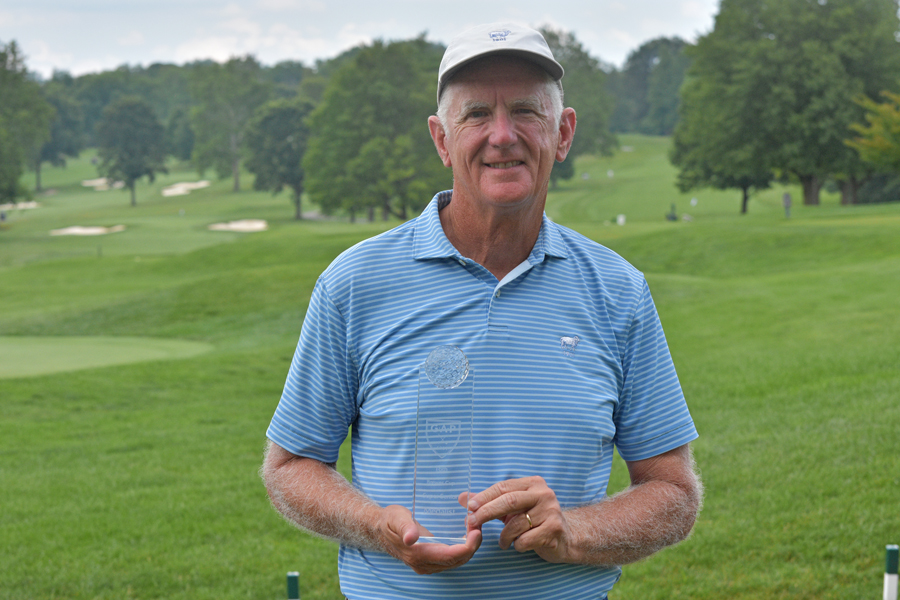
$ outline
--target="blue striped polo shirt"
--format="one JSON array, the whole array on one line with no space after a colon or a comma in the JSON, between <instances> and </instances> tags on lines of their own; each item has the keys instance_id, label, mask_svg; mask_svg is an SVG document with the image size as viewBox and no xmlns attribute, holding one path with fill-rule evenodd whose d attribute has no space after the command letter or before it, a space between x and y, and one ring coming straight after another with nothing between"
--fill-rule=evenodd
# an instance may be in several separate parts
<instances>
[{"instance_id":1,"label":"blue striped polo shirt","mask_svg":"<svg viewBox=\"0 0 900 600\"><path fill-rule=\"evenodd\" d=\"M538 239L526 261L500 281L479 264L459 254L442 231L438 211L452 197L449 191L436 195L420 217L352 247L337 258L317 280L282 396L266 435L293 454L333 463L351 425L353 484L381 506L400 504L412 509L417 395L420 366L436 346L454 345L463 351L475 376L470 489L476 493L502 480L538 475L546 479L564 509L601 501L605 496L615 446L628 462L649 458L692 441L698 436L686 405L652 298L643 275L613 252L544 216ZM465 566L439 574L421 576L385 553L341 546L339 572L342 592L351 600L518 599L602 599L620 576L620 569L545 562L534 553L499 549L500 522L484 525L482 546Z\"/></svg>"}]
</instances>

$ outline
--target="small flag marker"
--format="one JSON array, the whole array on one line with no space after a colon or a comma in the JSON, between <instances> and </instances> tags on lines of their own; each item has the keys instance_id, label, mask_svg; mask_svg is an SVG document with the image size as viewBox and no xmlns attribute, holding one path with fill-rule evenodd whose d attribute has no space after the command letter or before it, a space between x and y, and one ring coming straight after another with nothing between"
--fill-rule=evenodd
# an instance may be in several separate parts
<instances>
[{"instance_id":1,"label":"small flag marker","mask_svg":"<svg viewBox=\"0 0 900 600\"><path fill-rule=\"evenodd\" d=\"M287 572L287 600L300 600L299 583L299 572Z\"/></svg>"},{"instance_id":2,"label":"small flag marker","mask_svg":"<svg viewBox=\"0 0 900 600\"><path fill-rule=\"evenodd\" d=\"M896 545L888 545L886 548L886 561L883 600L898 600L898 562L900 562L900 546Z\"/></svg>"}]
</instances>

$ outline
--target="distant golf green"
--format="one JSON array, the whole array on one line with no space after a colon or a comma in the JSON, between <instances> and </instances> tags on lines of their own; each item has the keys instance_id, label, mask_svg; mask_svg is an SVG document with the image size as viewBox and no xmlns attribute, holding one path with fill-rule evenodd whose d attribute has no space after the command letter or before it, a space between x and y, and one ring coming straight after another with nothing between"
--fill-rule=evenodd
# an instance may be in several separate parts
<instances>
[{"instance_id":1,"label":"distant golf green","mask_svg":"<svg viewBox=\"0 0 900 600\"><path fill-rule=\"evenodd\" d=\"M205 343L179 340L138 337L114 337L108 336L66 337L54 336L30 337L0 336L0 378L23 377L153 360L187 358L196 356L212 349L212 345Z\"/></svg>"}]
</instances>

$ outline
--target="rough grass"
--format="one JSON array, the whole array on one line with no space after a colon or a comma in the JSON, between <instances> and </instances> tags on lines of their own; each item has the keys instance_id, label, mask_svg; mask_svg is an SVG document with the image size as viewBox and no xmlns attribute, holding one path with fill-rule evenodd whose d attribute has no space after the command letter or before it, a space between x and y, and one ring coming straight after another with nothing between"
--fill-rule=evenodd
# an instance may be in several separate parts
<instances>
[{"instance_id":1,"label":"rough grass","mask_svg":"<svg viewBox=\"0 0 900 600\"><path fill-rule=\"evenodd\" d=\"M77 183L93 175L87 158L44 172L45 186L57 189L38 210L14 212L0 235L0 333L5 340L53 336L149 337L207 343L213 350L200 356L0 380L0 597L12 599L283 598L285 571L300 570L304 599L338 598L335 546L292 530L269 506L257 476L266 426L278 399L312 286L318 274L340 250L391 225L323 221L294 224L289 199L251 192L230 193L226 181L184 197L162 198L161 186L198 177L177 169L152 185L138 186L138 207L130 208L126 192L88 192ZM707 488L706 506L690 541L626 569L614 598L669 599L878 597L885 544L899 541L900 359L900 205L845 207L826 194L820 207L795 206L792 220L783 218L779 188L753 198L748 215L740 216L738 193L708 191L680 196L672 185L674 172L665 160L667 139L624 136L632 151L578 162L578 175L550 195L548 214L623 254L647 274L701 438L694 445ZM127 231L102 238L53 238L46 232L66 225L127 225ZM238 218L267 218L272 229L251 235L208 232L207 223ZM669 222L662 218L673 202L694 220ZM625 469L617 462L612 489L627 485ZM617 214L628 216L624 228L613 224Z\"/></svg>"}]
</instances>

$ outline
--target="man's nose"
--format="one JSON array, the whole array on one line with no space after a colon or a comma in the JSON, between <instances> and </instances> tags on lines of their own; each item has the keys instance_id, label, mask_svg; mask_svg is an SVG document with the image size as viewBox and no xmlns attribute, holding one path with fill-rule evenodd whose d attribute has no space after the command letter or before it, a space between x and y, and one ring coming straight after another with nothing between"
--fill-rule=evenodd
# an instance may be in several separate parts
<instances>
[{"instance_id":1,"label":"man's nose","mask_svg":"<svg viewBox=\"0 0 900 600\"><path fill-rule=\"evenodd\" d=\"M518 140L515 128L515 123L507 113L498 113L492 121L489 141L491 145L499 147L507 147L512 145Z\"/></svg>"}]
</instances>

